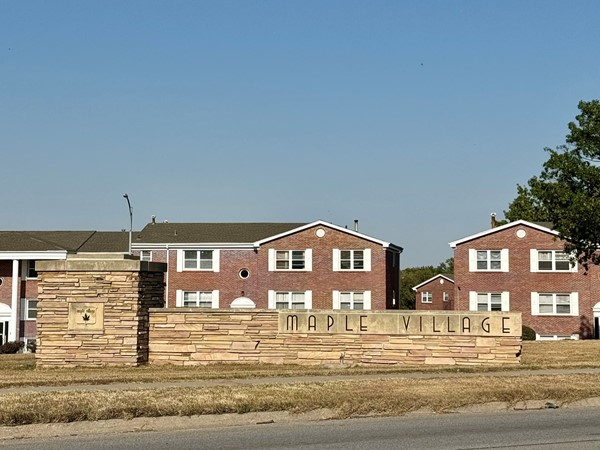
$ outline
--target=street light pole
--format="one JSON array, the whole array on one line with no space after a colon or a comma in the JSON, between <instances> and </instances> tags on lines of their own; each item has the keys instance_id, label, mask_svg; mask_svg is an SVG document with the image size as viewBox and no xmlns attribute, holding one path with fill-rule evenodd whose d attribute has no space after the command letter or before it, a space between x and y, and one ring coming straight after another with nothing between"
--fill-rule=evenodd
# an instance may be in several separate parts
<instances>
[{"instance_id":1,"label":"street light pole","mask_svg":"<svg viewBox=\"0 0 600 450\"><path fill-rule=\"evenodd\" d=\"M127 201L129 210L130 220L129 238L128 253L130 255L132 255L132 236L133 216L133 209L131 205L129 197L127 193L126 192L123 196Z\"/></svg>"}]
</instances>

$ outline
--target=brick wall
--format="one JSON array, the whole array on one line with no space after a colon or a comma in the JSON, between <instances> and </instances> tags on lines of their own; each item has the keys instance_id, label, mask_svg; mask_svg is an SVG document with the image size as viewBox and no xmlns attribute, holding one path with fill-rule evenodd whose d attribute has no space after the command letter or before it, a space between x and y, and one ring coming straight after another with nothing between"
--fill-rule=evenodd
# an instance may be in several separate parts
<instances>
[{"instance_id":1,"label":"brick wall","mask_svg":"<svg viewBox=\"0 0 600 450\"><path fill-rule=\"evenodd\" d=\"M444 278L436 277L435 279L417 289L415 293L415 309L428 311L431 310L449 310L453 309L454 287L453 283ZM432 299L431 303L422 303L421 292L430 292L432 295ZM448 296L448 301L443 301L445 292Z\"/></svg>"},{"instance_id":2,"label":"brick wall","mask_svg":"<svg viewBox=\"0 0 600 450\"><path fill-rule=\"evenodd\" d=\"M150 313L150 345L149 360L151 364L171 364L189 366L217 363L254 363L328 365L418 365L425 364L471 366L494 365L511 365L520 363L521 337L517 336L497 337L454 335L400 335L337 333L299 333L291 334L281 333L279 329L279 311L239 310L235 312L224 310L201 310L190 308L152 309ZM520 316L516 316L518 324L520 330ZM402 312L404 316L415 312Z\"/></svg>"},{"instance_id":3,"label":"brick wall","mask_svg":"<svg viewBox=\"0 0 600 450\"><path fill-rule=\"evenodd\" d=\"M455 310L469 310L469 292L499 292L506 291L510 292L510 310L523 312L523 324L533 328L539 335L558 334L564 335L579 334L583 337L590 337L593 325L593 307L600 299L600 269L593 265L587 275L581 267L577 273L541 272L530 272L530 249L547 250L563 250L563 243L552 235L530 227L518 225L458 245L455 249ZM579 292L579 317L567 316L531 316L531 292L552 293L562 293ZM469 272L469 249L496 250L509 248L509 272ZM517 236L517 230L524 230L526 235L521 238Z\"/></svg>"}]
</instances>

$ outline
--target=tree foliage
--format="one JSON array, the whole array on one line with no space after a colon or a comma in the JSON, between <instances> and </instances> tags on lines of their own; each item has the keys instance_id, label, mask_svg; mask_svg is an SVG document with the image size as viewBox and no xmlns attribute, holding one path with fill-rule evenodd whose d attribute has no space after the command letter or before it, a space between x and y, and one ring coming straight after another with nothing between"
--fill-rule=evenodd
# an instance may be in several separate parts
<instances>
[{"instance_id":1,"label":"tree foliage","mask_svg":"<svg viewBox=\"0 0 600 450\"><path fill-rule=\"evenodd\" d=\"M576 121L568 124L570 132L566 137L566 144L552 149L546 148L550 158L544 163L540 176L529 179L527 187L518 186L518 196L510 205L506 217L512 220L521 219L538 221L541 219L552 223L553 227L566 242L565 251L576 255L575 259L586 268L591 263L600 265L600 255L598 251L600 240L600 100L582 101L578 105L580 112L576 117Z\"/></svg>"},{"instance_id":2,"label":"tree foliage","mask_svg":"<svg viewBox=\"0 0 600 450\"><path fill-rule=\"evenodd\" d=\"M411 289L415 286L438 274L452 274L454 270L454 258L450 258L436 266L425 266L402 269L400 276L401 281L400 296L400 309L415 309L415 292Z\"/></svg>"}]
</instances>

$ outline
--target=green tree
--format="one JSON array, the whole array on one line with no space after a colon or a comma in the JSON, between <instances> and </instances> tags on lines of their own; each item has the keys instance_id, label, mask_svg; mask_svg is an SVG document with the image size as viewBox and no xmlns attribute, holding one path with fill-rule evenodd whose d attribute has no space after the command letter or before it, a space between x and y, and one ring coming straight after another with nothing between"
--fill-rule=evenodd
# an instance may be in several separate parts
<instances>
[{"instance_id":1,"label":"green tree","mask_svg":"<svg viewBox=\"0 0 600 450\"><path fill-rule=\"evenodd\" d=\"M523 188L523 196L531 201L525 210L531 206L534 211L543 212L548 221L552 222L554 229L559 232L559 236L566 241L565 250L576 255L575 259L587 269L590 263L600 264L600 254L598 250L600 241L600 100L582 101L578 105L580 112L576 117L576 121L568 124L570 132L566 138L566 145L559 146L555 149L546 149L550 156L544 164L540 176L529 179L528 188Z\"/></svg>"},{"instance_id":2,"label":"green tree","mask_svg":"<svg viewBox=\"0 0 600 450\"><path fill-rule=\"evenodd\" d=\"M544 206L539 199L535 198L529 188L521 185L517 185L517 197L510 203L507 211L504 211L504 215L506 220L498 224L502 224L518 220L525 220L531 222L549 222L549 215Z\"/></svg>"},{"instance_id":3,"label":"green tree","mask_svg":"<svg viewBox=\"0 0 600 450\"><path fill-rule=\"evenodd\" d=\"M415 309L415 292L411 289L415 286L438 274L452 274L454 269L454 258L450 258L436 266L425 266L402 269L400 275L401 288L400 289L400 309Z\"/></svg>"}]
</instances>

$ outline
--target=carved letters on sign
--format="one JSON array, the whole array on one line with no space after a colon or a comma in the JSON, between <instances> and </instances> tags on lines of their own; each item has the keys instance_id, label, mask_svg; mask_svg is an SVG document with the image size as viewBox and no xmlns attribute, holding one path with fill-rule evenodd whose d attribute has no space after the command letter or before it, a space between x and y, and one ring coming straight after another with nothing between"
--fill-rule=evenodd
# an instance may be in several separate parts
<instances>
[{"instance_id":1,"label":"carved letters on sign","mask_svg":"<svg viewBox=\"0 0 600 450\"><path fill-rule=\"evenodd\" d=\"M363 311L337 313L339 312L279 311L279 333L316 333L339 334L379 334L402 335L450 335L491 336L521 336L521 319L518 313L501 312L447 313L387 313Z\"/></svg>"}]
</instances>

